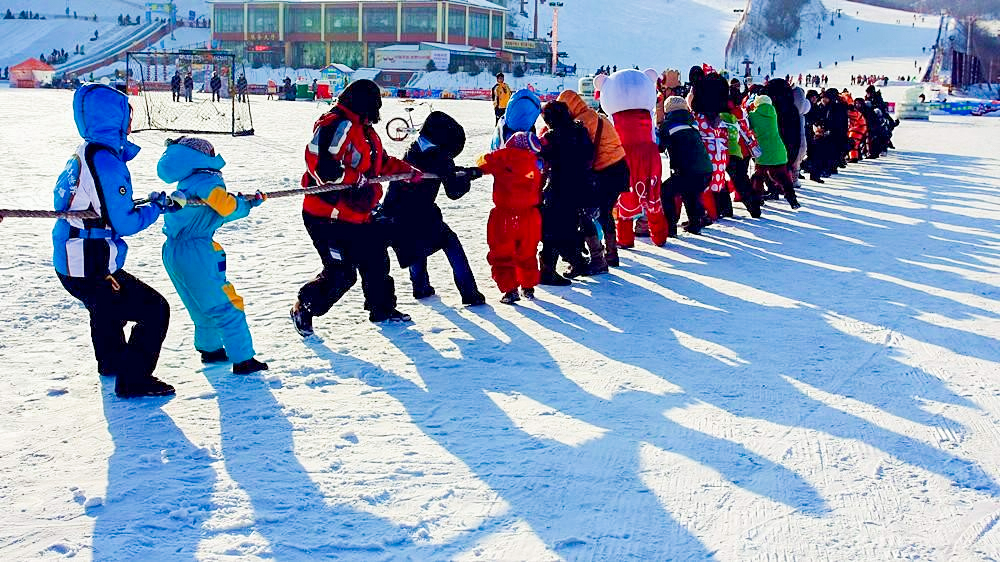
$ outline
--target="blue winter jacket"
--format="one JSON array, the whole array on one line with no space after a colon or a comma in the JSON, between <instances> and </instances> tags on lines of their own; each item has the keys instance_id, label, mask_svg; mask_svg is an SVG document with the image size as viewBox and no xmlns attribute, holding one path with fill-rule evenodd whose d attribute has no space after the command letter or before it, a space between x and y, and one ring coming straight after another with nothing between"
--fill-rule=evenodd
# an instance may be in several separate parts
<instances>
[{"instance_id":1,"label":"blue winter jacket","mask_svg":"<svg viewBox=\"0 0 1000 562\"><path fill-rule=\"evenodd\" d=\"M128 246L122 238L142 231L156 221L162 212L155 206L136 206L133 202L131 178L126 163L134 158L140 150L138 146L127 141L127 135L130 119L130 108L127 96L111 87L99 84L88 84L76 90L73 101L74 118L79 133L87 144L85 162L76 156L70 159L58 180L55 190L56 203L75 186L80 177L82 166L88 166L93 177L103 218L84 221L84 229L76 228L65 219L58 219L52 233L54 246L53 261L57 273L79 277L105 276L124 267ZM68 252L68 240L83 238L72 250ZM74 264L71 273L70 260Z\"/></svg>"},{"instance_id":2,"label":"blue winter jacket","mask_svg":"<svg viewBox=\"0 0 1000 562\"><path fill-rule=\"evenodd\" d=\"M207 204L202 206L187 206L181 210L165 216L163 232L171 240L190 239L211 239L217 229L224 224L247 216L251 208L250 201L229 194L220 171L226 164L221 155L211 156L182 144L172 144L166 150L158 162L157 171L159 178L168 184L178 182L178 190L183 192L189 199L197 197Z\"/></svg>"},{"instance_id":3,"label":"blue winter jacket","mask_svg":"<svg viewBox=\"0 0 1000 562\"><path fill-rule=\"evenodd\" d=\"M491 145L491 150L497 150L503 147L505 142L516 132L527 131L532 129L541 113L541 101L535 93L527 89L521 89L514 93L509 100L505 113L498 123Z\"/></svg>"}]
</instances>

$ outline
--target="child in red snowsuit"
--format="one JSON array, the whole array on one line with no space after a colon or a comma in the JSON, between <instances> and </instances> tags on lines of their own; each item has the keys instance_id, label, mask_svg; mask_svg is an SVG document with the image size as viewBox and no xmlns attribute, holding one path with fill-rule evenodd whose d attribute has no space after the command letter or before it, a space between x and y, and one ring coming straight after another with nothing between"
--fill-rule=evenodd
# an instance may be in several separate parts
<instances>
[{"instance_id":1,"label":"child in red snowsuit","mask_svg":"<svg viewBox=\"0 0 1000 562\"><path fill-rule=\"evenodd\" d=\"M538 139L532 133L518 132L511 137L501 149L491 152L480 157L477 164L483 172L494 176L493 199L495 207L491 210L487 225L488 261L492 268L492 276L503 296L501 302L510 305L520 299L518 288L522 289L525 298L534 298L534 288L540 280L537 252L541 237L541 217L538 207L541 201L542 175L537 156L540 146Z\"/></svg>"}]
</instances>

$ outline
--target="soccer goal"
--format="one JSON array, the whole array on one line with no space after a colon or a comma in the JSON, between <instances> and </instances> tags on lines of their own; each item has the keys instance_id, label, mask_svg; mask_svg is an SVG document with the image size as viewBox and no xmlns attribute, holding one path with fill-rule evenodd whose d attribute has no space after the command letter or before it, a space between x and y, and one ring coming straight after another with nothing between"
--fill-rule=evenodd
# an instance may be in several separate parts
<instances>
[{"instance_id":1,"label":"soccer goal","mask_svg":"<svg viewBox=\"0 0 1000 562\"><path fill-rule=\"evenodd\" d=\"M127 52L127 67L128 94L134 97L132 131L156 130L187 133L213 133L237 136L250 135L254 133L249 101L245 93L236 91L236 79L244 71L231 52L212 50L183 50L170 52ZM213 78L218 75L217 89L212 89ZM180 84L173 80L176 75Z\"/></svg>"}]
</instances>

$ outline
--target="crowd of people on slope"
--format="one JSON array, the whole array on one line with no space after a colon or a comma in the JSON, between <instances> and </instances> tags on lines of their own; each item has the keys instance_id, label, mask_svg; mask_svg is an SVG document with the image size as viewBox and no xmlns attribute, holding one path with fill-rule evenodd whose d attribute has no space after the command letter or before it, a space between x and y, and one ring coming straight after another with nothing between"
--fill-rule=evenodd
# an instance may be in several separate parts
<instances>
[{"instance_id":1,"label":"crowd of people on slope","mask_svg":"<svg viewBox=\"0 0 1000 562\"><path fill-rule=\"evenodd\" d=\"M443 249L464 305L486 304L458 235L446 224L436 199L442 187L448 199L462 198L477 178L491 175L493 207L487 220L487 261L503 304L534 298L536 285L567 286L579 277L599 275L619 265L619 249L633 247L637 235L661 246L681 228L694 235L719 218L733 216L732 191L754 217L760 217L766 200L783 195L793 209L799 207L795 186L800 168L819 180L860 157L879 157L889 146L890 124L870 123L866 114L887 115L880 94L871 86L866 101L852 105L836 90L806 93L780 78L745 90L705 65L692 68L683 86L676 71L657 74L629 69L598 79L603 112L592 110L576 92L566 91L544 105L530 89L512 93L496 126L489 150L468 167L455 165L467 139L462 125L444 112L432 112L401 159L387 154L376 129L382 105L381 89L371 80L355 80L316 122L305 150L304 188L337 184L337 189L305 194L302 211L304 226L320 258L323 270L301 288L289 313L295 330L304 337L312 336L314 319L325 315L360 280L370 322L410 322L398 307L388 248L410 275L414 299L435 295L426 259ZM160 294L125 271L126 237L149 227L164 214L163 264L195 326L194 346L204 363L232 363L233 374L249 374L269 368L256 357L241 298L226 277L226 253L212 237L220 225L244 217L267 199L265 194L230 194L221 173L225 162L208 140L188 136L170 141L157 166L157 176L177 190L152 192L146 204L135 204L127 165L139 148L128 141L132 115L126 94L108 86L88 84L74 93L74 116L83 141L58 179L55 190L56 211L95 210L98 219L62 218L54 226L54 267L64 288L88 308L99 374L116 377L115 393L122 398L171 395L175 389L153 375L170 318L169 306ZM663 152L669 157L670 176L661 184ZM376 177L394 176L385 192ZM127 339L123 330L127 321L136 324ZM686 208L687 223L680 223L681 207ZM195 197L204 205L184 205Z\"/></svg>"}]
</instances>

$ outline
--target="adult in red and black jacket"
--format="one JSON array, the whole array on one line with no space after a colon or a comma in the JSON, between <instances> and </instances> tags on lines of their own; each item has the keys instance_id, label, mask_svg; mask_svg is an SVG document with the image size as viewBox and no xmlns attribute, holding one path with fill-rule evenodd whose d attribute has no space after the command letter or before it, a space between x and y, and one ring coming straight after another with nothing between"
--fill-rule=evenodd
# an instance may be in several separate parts
<instances>
[{"instance_id":1,"label":"adult in red and black jacket","mask_svg":"<svg viewBox=\"0 0 1000 562\"><path fill-rule=\"evenodd\" d=\"M312 317L324 315L355 284L359 273L371 322L409 321L409 317L395 309L396 303L393 280L390 276L386 236L381 225L372 221L372 213L382 197L382 186L377 183L364 183L365 178L416 171L412 166L386 154L373 125L379 121L381 95L378 86L370 80L359 80L349 85L334 106L315 123L313 137L305 152L307 171L301 180L304 187L334 182L358 185L352 189L305 196L302 210L305 226L322 260L323 270L316 278L301 288L291 313L298 332L304 336L312 334Z\"/></svg>"}]
</instances>

